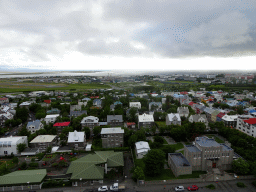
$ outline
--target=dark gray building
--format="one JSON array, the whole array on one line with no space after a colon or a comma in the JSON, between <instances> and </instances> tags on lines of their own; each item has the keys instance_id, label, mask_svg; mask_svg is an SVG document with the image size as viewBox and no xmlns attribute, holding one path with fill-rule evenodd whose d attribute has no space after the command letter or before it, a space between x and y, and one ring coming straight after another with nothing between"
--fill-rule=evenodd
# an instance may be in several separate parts
<instances>
[{"instance_id":1,"label":"dark gray building","mask_svg":"<svg viewBox=\"0 0 256 192\"><path fill-rule=\"evenodd\" d=\"M112 127L118 127L123 126L123 116L121 115L107 115L107 124L111 126Z\"/></svg>"}]
</instances>

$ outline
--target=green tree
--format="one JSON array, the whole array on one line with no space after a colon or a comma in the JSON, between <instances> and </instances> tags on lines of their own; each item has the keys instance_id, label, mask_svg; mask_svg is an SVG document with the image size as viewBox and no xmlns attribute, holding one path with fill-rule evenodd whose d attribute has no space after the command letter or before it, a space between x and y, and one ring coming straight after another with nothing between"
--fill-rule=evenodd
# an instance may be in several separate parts
<instances>
[{"instance_id":1,"label":"green tree","mask_svg":"<svg viewBox=\"0 0 256 192\"><path fill-rule=\"evenodd\" d=\"M243 175L247 174L250 170L250 168L249 163L242 159L243 158L238 158L238 159L233 161L232 164L232 170L238 174L242 174Z\"/></svg>"},{"instance_id":2,"label":"green tree","mask_svg":"<svg viewBox=\"0 0 256 192\"><path fill-rule=\"evenodd\" d=\"M143 159L143 160L145 164L145 174L149 176L156 176L161 174L164 169L165 157L165 155L163 151L159 149L153 149L149 151Z\"/></svg>"},{"instance_id":3,"label":"green tree","mask_svg":"<svg viewBox=\"0 0 256 192\"><path fill-rule=\"evenodd\" d=\"M26 144L24 143L19 143L21 144L17 144L17 149L19 153L20 153L26 149Z\"/></svg>"},{"instance_id":4,"label":"green tree","mask_svg":"<svg viewBox=\"0 0 256 192\"><path fill-rule=\"evenodd\" d=\"M90 128L88 127L84 127L83 130L84 131L86 135L86 139L89 139L90 137Z\"/></svg>"},{"instance_id":5,"label":"green tree","mask_svg":"<svg viewBox=\"0 0 256 192\"><path fill-rule=\"evenodd\" d=\"M142 168L138 166L136 166L133 172L133 176L132 177L137 180L144 180L145 179L145 175Z\"/></svg>"}]
</instances>

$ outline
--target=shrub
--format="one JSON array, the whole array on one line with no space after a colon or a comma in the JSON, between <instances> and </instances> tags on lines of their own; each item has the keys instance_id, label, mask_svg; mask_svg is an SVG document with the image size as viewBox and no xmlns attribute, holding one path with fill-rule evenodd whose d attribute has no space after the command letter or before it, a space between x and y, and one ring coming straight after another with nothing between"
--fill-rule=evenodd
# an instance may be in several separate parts
<instances>
[{"instance_id":1,"label":"shrub","mask_svg":"<svg viewBox=\"0 0 256 192\"><path fill-rule=\"evenodd\" d=\"M12 162L16 164L17 162L18 164L19 160L17 157L13 157Z\"/></svg>"},{"instance_id":2,"label":"shrub","mask_svg":"<svg viewBox=\"0 0 256 192\"><path fill-rule=\"evenodd\" d=\"M38 163L31 162L30 164L29 162L29 167L38 167Z\"/></svg>"},{"instance_id":3,"label":"shrub","mask_svg":"<svg viewBox=\"0 0 256 192\"><path fill-rule=\"evenodd\" d=\"M211 189L212 189L212 190L216 188L215 185L211 184L210 184L206 186L206 188Z\"/></svg>"},{"instance_id":4,"label":"shrub","mask_svg":"<svg viewBox=\"0 0 256 192\"><path fill-rule=\"evenodd\" d=\"M25 162L23 162L20 166L19 168L23 170L25 170L27 167L27 163Z\"/></svg>"},{"instance_id":5,"label":"shrub","mask_svg":"<svg viewBox=\"0 0 256 192\"><path fill-rule=\"evenodd\" d=\"M237 182L237 187L244 188L247 186L245 184L241 182Z\"/></svg>"},{"instance_id":6,"label":"shrub","mask_svg":"<svg viewBox=\"0 0 256 192\"><path fill-rule=\"evenodd\" d=\"M252 183L256 188L256 181L253 181Z\"/></svg>"},{"instance_id":7,"label":"shrub","mask_svg":"<svg viewBox=\"0 0 256 192\"><path fill-rule=\"evenodd\" d=\"M59 166L58 165L58 163L54 163L50 166L55 167Z\"/></svg>"},{"instance_id":8,"label":"shrub","mask_svg":"<svg viewBox=\"0 0 256 192\"><path fill-rule=\"evenodd\" d=\"M36 157L40 160L44 157L45 154L43 153L39 153L35 155L37 156Z\"/></svg>"}]
</instances>

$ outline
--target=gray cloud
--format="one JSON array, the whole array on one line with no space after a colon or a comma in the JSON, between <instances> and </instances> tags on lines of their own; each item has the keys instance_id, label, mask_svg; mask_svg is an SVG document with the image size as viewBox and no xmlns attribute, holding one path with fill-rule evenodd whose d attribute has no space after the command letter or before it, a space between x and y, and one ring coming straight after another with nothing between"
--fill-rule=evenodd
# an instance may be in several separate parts
<instances>
[{"instance_id":1,"label":"gray cloud","mask_svg":"<svg viewBox=\"0 0 256 192\"><path fill-rule=\"evenodd\" d=\"M118 1L111 0L97 1L68 0L58 1L51 0L37 1L14 1L4 0L0 2L0 52L7 52L11 49L19 50L33 61L47 61L51 59L51 56L61 58L66 52L77 51L86 55L101 56L144 57L149 59L153 55L163 58L182 58L188 56L216 56L223 57L237 55L255 55L255 27L256 19L255 15L256 1L252 0L230 1L217 0L213 1L197 0L192 1L188 0L182 1L178 0Z\"/></svg>"}]
</instances>

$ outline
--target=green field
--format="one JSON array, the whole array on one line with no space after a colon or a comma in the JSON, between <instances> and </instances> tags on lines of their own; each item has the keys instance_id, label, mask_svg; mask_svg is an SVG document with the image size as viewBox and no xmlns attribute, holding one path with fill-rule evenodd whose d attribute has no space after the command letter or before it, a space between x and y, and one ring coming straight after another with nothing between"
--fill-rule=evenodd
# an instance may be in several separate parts
<instances>
[{"instance_id":1,"label":"green field","mask_svg":"<svg viewBox=\"0 0 256 192\"><path fill-rule=\"evenodd\" d=\"M32 83L28 82L24 83L14 82L5 82L1 81L0 84L0 92L3 93L23 92L30 91L45 91L64 90L77 90L96 89L104 89L111 88L111 86L97 83L77 84L67 84L61 83L63 84L47 83Z\"/></svg>"}]
</instances>

